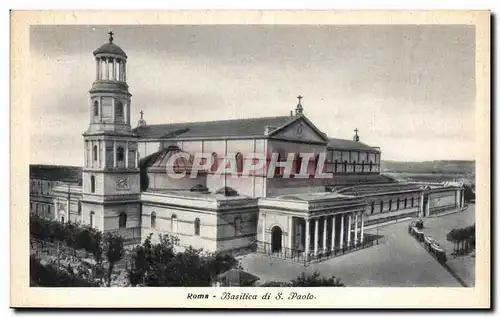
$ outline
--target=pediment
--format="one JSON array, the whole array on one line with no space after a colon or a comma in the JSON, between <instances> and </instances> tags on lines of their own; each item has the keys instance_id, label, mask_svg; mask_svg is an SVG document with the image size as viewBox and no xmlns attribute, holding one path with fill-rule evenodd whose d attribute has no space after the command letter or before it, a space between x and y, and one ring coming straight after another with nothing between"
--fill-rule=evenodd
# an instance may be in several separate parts
<instances>
[{"instance_id":1,"label":"pediment","mask_svg":"<svg viewBox=\"0 0 500 318\"><path fill-rule=\"evenodd\" d=\"M328 138L308 120L303 116L289 124L283 127L277 129L269 134L274 138L282 138L292 140L301 140L319 142L325 142Z\"/></svg>"}]
</instances>

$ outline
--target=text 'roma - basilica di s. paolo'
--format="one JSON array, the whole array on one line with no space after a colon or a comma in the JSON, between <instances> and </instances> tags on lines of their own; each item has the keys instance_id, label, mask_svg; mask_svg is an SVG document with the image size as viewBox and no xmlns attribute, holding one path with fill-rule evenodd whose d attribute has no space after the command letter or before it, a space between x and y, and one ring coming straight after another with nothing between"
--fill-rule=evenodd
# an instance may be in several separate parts
<instances>
[{"instance_id":1,"label":"text 'roma - basilica di s. paolo'","mask_svg":"<svg viewBox=\"0 0 500 318\"><path fill-rule=\"evenodd\" d=\"M363 144L356 128L353 140L330 138L306 117L300 95L295 111L285 116L151 125L147 124L142 112L136 127L131 126L131 96L127 82L127 55L114 41L111 31L109 41L93 52L96 76L90 90L89 125L84 134L84 166L77 169L70 168L30 169L30 213L65 222L81 222L104 232L116 232L124 237L128 246L139 244L152 233L155 241L161 233L178 236L180 248L191 246L209 251L240 253L259 251L282 254L291 258L299 255L308 262L334 250L364 248L370 239L364 234L365 227L398 219L415 217L424 218L428 216L464 208L464 187L454 183L441 184L400 182L380 173L381 149ZM266 167L243 174L240 168L252 153L262 153L268 158L278 153L278 161L286 161L289 154L309 153L318 155L304 165L300 156L293 156L290 176L284 176L282 166L270 175ZM183 166L186 175L180 179L167 173L170 157L180 154L192 158L197 153L210 153L210 167L191 175L192 163L189 159ZM309 174L319 163L331 177L325 178L296 177L303 165ZM228 155L233 156L237 164L236 172L229 175L216 173Z\"/></svg>"}]
</instances>

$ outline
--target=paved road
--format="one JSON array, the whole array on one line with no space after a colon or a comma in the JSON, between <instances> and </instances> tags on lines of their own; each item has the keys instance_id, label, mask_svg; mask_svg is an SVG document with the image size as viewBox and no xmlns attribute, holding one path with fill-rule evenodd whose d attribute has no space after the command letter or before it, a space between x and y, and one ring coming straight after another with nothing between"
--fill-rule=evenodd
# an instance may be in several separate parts
<instances>
[{"instance_id":1,"label":"paved road","mask_svg":"<svg viewBox=\"0 0 500 318\"><path fill-rule=\"evenodd\" d=\"M244 256L241 260L243 268L261 278L260 282L274 280L289 281L300 275L303 271L310 272L318 269L323 276L337 276L348 286L375 287L379 286L396 287L415 286L444 287L457 287L461 286L452 275L448 272L411 236L407 232L407 221L379 228L378 234L382 236L379 245L331 259L321 263L311 265L306 268L302 265L277 259L270 259L264 255L252 254ZM449 224L453 224L453 220L463 212L447 216ZM369 229L367 233L375 234L377 229Z\"/></svg>"}]
</instances>

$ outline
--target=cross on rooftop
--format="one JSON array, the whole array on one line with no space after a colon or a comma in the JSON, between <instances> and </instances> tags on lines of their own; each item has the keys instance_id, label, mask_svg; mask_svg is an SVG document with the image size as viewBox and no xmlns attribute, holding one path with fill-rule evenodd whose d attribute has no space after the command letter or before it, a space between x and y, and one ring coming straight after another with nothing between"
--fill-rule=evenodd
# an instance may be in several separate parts
<instances>
[{"instance_id":1,"label":"cross on rooftop","mask_svg":"<svg viewBox=\"0 0 500 318\"><path fill-rule=\"evenodd\" d=\"M108 34L110 35L109 40L110 43L112 43L114 38L113 37L114 34L111 30Z\"/></svg>"},{"instance_id":2,"label":"cross on rooftop","mask_svg":"<svg viewBox=\"0 0 500 318\"><path fill-rule=\"evenodd\" d=\"M304 98L300 95L298 96L297 97L299 101L299 106L301 103L301 99Z\"/></svg>"},{"instance_id":3,"label":"cross on rooftop","mask_svg":"<svg viewBox=\"0 0 500 318\"><path fill-rule=\"evenodd\" d=\"M355 132L357 136L358 131L357 127L354 131L355 131Z\"/></svg>"},{"instance_id":4,"label":"cross on rooftop","mask_svg":"<svg viewBox=\"0 0 500 318\"><path fill-rule=\"evenodd\" d=\"M143 118L143 114L145 113L141 110L140 112L141 118L142 120Z\"/></svg>"}]
</instances>

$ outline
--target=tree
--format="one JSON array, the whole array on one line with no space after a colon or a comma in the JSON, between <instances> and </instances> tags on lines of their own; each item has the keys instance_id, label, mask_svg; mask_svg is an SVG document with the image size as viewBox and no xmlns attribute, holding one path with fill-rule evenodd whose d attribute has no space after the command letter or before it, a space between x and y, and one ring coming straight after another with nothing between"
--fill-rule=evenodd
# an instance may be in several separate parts
<instances>
[{"instance_id":1,"label":"tree","mask_svg":"<svg viewBox=\"0 0 500 318\"><path fill-rule=\"evenodd\" d=\"M446 239L454 244L454 253L467 253L475 248L475 224L464 228L454 229L447 234Z\"/></svg>"},{"instance_id":2,"label":"tree","mask_svg":"<svg viewBox=\"0 0 500 318\"><path fill-rule=\"evenodd\" d=\"M30 260L30 282L31 286L56 287L99 287L98 283L75 274L72 268L68 264L67 268L57 268L55 264L42 264L39 259L31 255Z\"/></svg>"},{"instance_id":3,"label":"tree","mask_svg":"<svg viewBox=\"0 0 500 318\"><path fill-rule=\"evenodd\" d=\"M274 281L267 282L259 286L266 287L319 287L323 286L338 287L345 287L345 285L340 280L340 279L333 276L327 279L322 277L318 271L311 274L307 274L304 272L295 279L290 282L286 282Z\"/></svg>"},{"instance_id":4,"label":"tree","mask_svg":"<svg viewBox=\"0 0 500 318\"><path fill-rule=\"evenodd\" d=\"M107 279L107 286L110 287L111 285L111 278L114 266L119 261L123 258L124 254L124 241L121 236L117 236L111 233L106 233L104 240L104 250L108 262Z\"/></svg>"},{"instance_id":5,"label":"tree","mask_svg":"<svg viewBox=\"0 0 500 318\"><path fill-rule=\"evenodd\" d=\"M142 245L135 247L132 251L132 260L131 265L127 272L127 278L132 286L181 286L185 287L189 286L193 287L210 286L215 277L221 273L237 266L239 262L231 256L211 253L205 253L200 249L188 248L183 252L175 252L175 246L179 241L177 237L166 235L160 235L158 244L153 244L151 240L152 233L146 239Z\"/></svg>"},{"instance_id":6,"label":"tree","mask_svg":"<svg viewBox=\"0 0 500 318\"><path fill-rule=\"evenodd\" d=\"M465 184L464 187L464 201L471 202L471 201L475 201L475 196L474 185Z\"/></svg>"}]
</instances>

